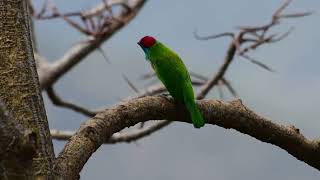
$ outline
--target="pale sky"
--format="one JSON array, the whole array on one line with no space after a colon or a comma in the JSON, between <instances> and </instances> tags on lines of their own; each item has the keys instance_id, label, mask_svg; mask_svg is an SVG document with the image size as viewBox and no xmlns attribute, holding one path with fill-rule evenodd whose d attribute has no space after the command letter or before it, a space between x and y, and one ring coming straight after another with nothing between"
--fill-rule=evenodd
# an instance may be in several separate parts
<instances>
[{"instance_id":1,"label":"pale sky","mask_svg":"<svg viewBox=\"0 0 320 180\"><path fill-rule=\"evenodd\" d=\"M209 76L215 72L221 63L230 40L226 38L208 41L196 41L192 33L196 28L200 34L206 35L228 31L234 31L237 25L254 25L266 23L270 20L270 14L284 1L274 0L197 0L150 0L135 19L126 27L116 34L102 46L113 64L107 64L99 53L95 52L82 62L54 86L62 97L93 109L105 106L109 106L134 93L120 76L124 72L140 89L149 83L139 80L139 76L152 70L144 59L144 55L136 43L143 35L153 35L179 53L190 70ZM236 179L255 180L283 179L298 180L312 180L320 178L319 171L299 161L280 148L262 142L233 130L226 130L216 126L208 125L200 130L195 129L189 124L175 123L169 127L135 143L127 144L103 145L90 159L81 173L81 178L85 180L94 179L140 179L169 180L182 179L186 180L203 179L232 180ZM240 58L236 58L225 76L230 79L245 104L260 114L282 124L295 124L308 138L316 138L320 136L319 94L320 90L319 71L320 29L319 13L317 11L314 15L300 19L291 19L284 22L282 26L275 28L273 32L286 32L292 25L296 28L288 38L278 43L265 46L251 54L274 69L277 73L270 73ZM84 36L69 27L61 20L37 22L37 33L41 53L52 61L59 57L73 44L82 40ZM71 130L77 129L87 118L68 110L55 107L45 98L50 127ZM285 12L292 12L309 10L320 11L320 1L316 0L299 1L295 0ZM57 4L64 10L92 6L99 1L72 0L74 1L56 0ZM65 142L54 141L55 152L59 153ZM218 98L217 92L213 91L207 98Z\"/></svg>"}]
</instances>

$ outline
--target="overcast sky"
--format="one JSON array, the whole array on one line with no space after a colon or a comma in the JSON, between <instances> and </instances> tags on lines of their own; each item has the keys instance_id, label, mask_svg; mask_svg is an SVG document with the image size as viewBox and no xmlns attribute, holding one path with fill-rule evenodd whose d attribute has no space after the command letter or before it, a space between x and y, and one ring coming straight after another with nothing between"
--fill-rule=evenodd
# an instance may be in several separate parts
<instances>
[{"instance_id":1,"label":"overcast sky","mask_svg":"<svg viewBox=\"0 0 320 180\"><path fill-rule=\"evenodd\" d=\"M105 106L109 106L134 93L120 76L124 72L140 89L149 83L139 80L139 76L152 70L144 59L144 55L136 43L143 35L153 35L179 53L190 70L209 76L214 73L221 64L230 40L226 38L209 41L196 41L192 33L196 28L200 34L206 35L228 31L235 31L237 25L258 25L269 22L271 13L283 2L278 0L175 0L150 0L132 22L106 42L103 47L111 61L111 65L106 63L98 52L92 54L57 83L55 87L64 98L93 109ZM285 179L296 180L312 180L320 178L320 172L297 160L280 148L267 144L233 130L226 130L216 126L208 125L200 130L194 129L190 124L175 123L169 127L135 143L129 144L103 145L90 159L81 173L83 180L96 179L140 179L169 180L182 179L186 180L203 179L230 180L238 179L253 180ZM287 20L273 32L285 32L294 25L295 29L289 37L278 43L266 46L254 52L252 56L271 66L277 73L270 73L240 58L236 58L225 76L230 79L245 104L260 114L282 124L295 124L308 138L316 138L320 136L319 94L320 90L319 70L320 60L317 52L320 52L320 29L319 12L307 18ZM62 56L65 51L75 43L84 39L83 35L68 26L61 20L36 22L40 52L52 61ZM87 118L67 110L55 107L45 98L50 127L71 130L77 129ZM55 0L61 10L74 10L92 6L100 0ZM287 12L310 10L320 11L320 1L316 0L295 1L287 8ZM55 151L59 153L65 142L54 141ZM218 98L217 92L213 91L207 98ZM40 0L34 0L39 4Z\"/></svg>"}]
</instances>

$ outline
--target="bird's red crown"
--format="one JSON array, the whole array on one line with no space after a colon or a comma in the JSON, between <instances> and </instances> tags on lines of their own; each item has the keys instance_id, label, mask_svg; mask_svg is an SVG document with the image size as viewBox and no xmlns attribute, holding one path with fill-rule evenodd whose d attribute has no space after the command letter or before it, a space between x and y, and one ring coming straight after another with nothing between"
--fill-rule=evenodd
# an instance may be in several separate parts
<instances>
[{"instance_id":1,"label":"bird's red crown","mask_svg":"<svg viewBox=\"0 0 320 180\"><path fill-rule=\"evenodd\" d=\"M156 43L156 39L154 37L148 36L146 36L142 38L139 42L140 45L144 47L148 48L152 46Z\"/></svg>"}]
</instances>

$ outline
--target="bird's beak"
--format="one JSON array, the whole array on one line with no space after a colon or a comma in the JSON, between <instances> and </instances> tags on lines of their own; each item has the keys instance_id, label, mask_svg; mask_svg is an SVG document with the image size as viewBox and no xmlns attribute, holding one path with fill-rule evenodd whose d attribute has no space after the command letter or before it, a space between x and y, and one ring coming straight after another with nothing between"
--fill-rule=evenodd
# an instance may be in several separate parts
<instances>
[{"instance_id":1,"label":"bird's beak","mask_svg":"<svg viewBox=\"0 0 320 180\"><path fill-rule=\"evenodd\" d=\"M140 42L137 42L137 44L141 47L142 47Z\"/></svg>"}]
</instances>

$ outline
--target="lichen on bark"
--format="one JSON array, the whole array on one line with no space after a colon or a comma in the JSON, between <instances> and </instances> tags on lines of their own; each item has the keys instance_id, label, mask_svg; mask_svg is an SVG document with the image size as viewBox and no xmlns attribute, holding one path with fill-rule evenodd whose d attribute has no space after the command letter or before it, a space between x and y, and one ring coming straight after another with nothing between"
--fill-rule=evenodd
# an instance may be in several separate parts
<instances>
[{"instance_id":1,"label":"lichen on bark","mask_svg":"<svg viewBox=\"0 0 320 180\"><path fill-rule=\"evenodd\" d=\"M0 79L0 97L8 109L12 116L12 120L18 121L24 129L30 131L35 135L36 147L36 154L32 162L32 168L24 170L26 172L14 172L15 170L9 167L1 167L0 172L4 170L8 173L17 174L27 177L31 179L33 175L44 177L51 177L52 162L54 157L52 142L50 137L47 119L40 90L32 49L27 1L23 0L0 0Z\"/></svg>"}]
</instances>

